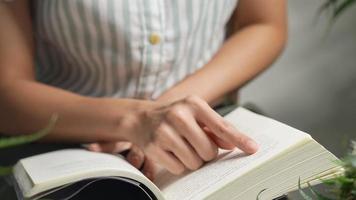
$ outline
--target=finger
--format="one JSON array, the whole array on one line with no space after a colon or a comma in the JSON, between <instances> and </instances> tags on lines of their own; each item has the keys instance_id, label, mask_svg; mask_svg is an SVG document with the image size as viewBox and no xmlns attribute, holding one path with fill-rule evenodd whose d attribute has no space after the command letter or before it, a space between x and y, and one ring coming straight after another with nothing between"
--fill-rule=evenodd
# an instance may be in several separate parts
<instances>
[{"instance_id":1,"label":"finger","mask_svg":"<svg viewBox=\"0 0 356 200\"><path fill-rule=\"evenodd\" d=\"M102 142L100 143L93 143L89 145L88 144L88 149L92 151L98 152L113 153L119 153L128 149L131 147L131 143L127 142Z\"/></svg>"},{"instance_id":2,"label":"finger","mask_svg":"<svg viewBox=\"0 0 356 200\"><path fill-rule=\"evenodd\" d=\"M152 181L153 181L156 173L156 167L154 163L150 158L146 157L145 158L144 165L142 171L146 177L150 179Z\"/></svg>"},{"instance_id":3,"label":"finger","mask_svg":"<svg viewBox=\"0 0 356 200\"><path fill-rule=\"evenodd\" d=\"M128 150L132 147L132 143L130 142L116 142L114 149L115 154L116 153L120 153L124 151Z\"/></svg>"},{"instance_id":4,"label":"finger","mask_svg":"<svg viewBox=\"0 0 356 200\"><path fill-rule=\"evenodd\" d=\"M218 150L216 144L209 139L209 138L202 129L197 123L195 119L189 114L180 113L178 112L175 116L171 116L171 118L170 122L176 131L185 138L186 138L188 142L192 145L194 149L198 154L204 161L209 161L213 159L217 156L217 152Z\"/></svg>"},{"instance_id":5,"label":"finger","mask_svg":"<svg viewBox=\"0 0 356 200\"><path fill-rule=\"evenodd\" d=\"M172 154L166 151L155 145L151 145L151 146L147 148L147 154L155 163L160 164L163 168L167 169L170 173L178 175L184 172L185 168L183 164Z\"/></svg>"},{"instance_id":6,"label":"finger","mask_svg":"<svg viewBox=\"0 0 356 200\"><path fill-rule=\"evenodd\" d=\"M227 142L231 142L246 153L255 153L258 149L258 145L254 140L247 136L241 133L231 124L213 110L210 107L206 102L196 104L196 115L197 119L205 125L211 130L213 134L222 140Z\"/></svg>"},{"instance_id":7,"label":"finger","mask_svg":"<svg viewBox=\"0 0 356 200\"><path fill-rule=\"evenodd\" d=\"M209 127L203 127L204 132L219 146L217 147L227 150L231 150L235 148L236 146L232 143L229 141L225 141L221 139L212 133L210 129L207 128Z\"/></svg>"},{"instance_id":8,"label":"finger","mask_svg":"<svg viewBox=\"0 0 356 200\"><path fill-rule=\"evenodd\" d=\"M88 146L88 149L92 151L99 152L112 153L112 152L115 147L115 143L111 142L109 143L93 143Z\"/></svg>"},{"instance_id":9,"label":"finger","mask_svg":"<svg viewBox=\"0 0 356 200\"><path fill-rule=\"evenodd\" d=\"M97 152L100 152L101 149L99 144L97 143L92 143L85 146L89 151Z\"/></svg>"},{"instance_id":10,"label":"finger","mask_svg":"<svg viewBox=\"0 0 356 200\"><path fill-rule=\"evenodd\" d=\"M110 153L114 153L115 148L116 144L115 142L108 142L106 143L99 143L100 150L101 152Z\"/></svg>"},{"instance_id":11,"label":"finger","mask_svg":"<svg viewBox=\"0 0 356 200\"><path fill-rule=\"evenodd\" d=\"M199 156L190 144L183 138L177 133L175 132L173 128L168 126L169 125L162 125L160 130L157 130L165 133L159 133L162 135L166 135L166 136L170 142L165 142L162 148L166 150L171 151L186 167L187 168L191 170L195 170L199 168L203 163L202 159Z\"/></svg>"},{"instance_id":12,"label":"finger","mask_svg":"<svg viewBox=\"0 0 356 200\"><path fill-rule=\"evenodd\" d=\"M144 162L145 158L144 153L137 147L133 145L127 156L127 161L131 164L138 169L140 169L142 166Z\"/></svg>"}]
</instances>

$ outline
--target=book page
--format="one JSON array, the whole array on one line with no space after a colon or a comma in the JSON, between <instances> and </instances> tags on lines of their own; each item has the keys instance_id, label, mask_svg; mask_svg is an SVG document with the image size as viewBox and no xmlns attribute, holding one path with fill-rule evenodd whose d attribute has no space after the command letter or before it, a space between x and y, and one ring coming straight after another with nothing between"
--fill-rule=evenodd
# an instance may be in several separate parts
<instances>
[{"instance_id":1,"label":"book page","mask_svg":"<svg viewBox=\"0 0 356 200\"><path fill-rule=\"evenodd\" d=\"M99 170L117 170L124 171L135 174L140 175L142 174L139 171L133 167L123 159L119 158L118 156L86 151L87 150L73 149L67 150L61 150L43 154L31 157L21 160L21 162L24 168L29 174L32 181L35 185L47 182L53 180L66 179L64 178L79 174L92 173Z\"/></svg>"},{"instance_id":2,"label":"book page","mask_svg":"<svg viewBox=\"0 0 356 200\"><path fill-rule=\"evenodd\" d=\"M260 147L259 151L252 155L247 155L237 149L233 151L220 151L218 158L210 162L197 171L187 173L181 176L174 176L166 172L161 173L157 179L156 183L163 193L166 199L201 199L205 197L241 176L247 172L252 170L273 157L292 148L310 138L310 136L297 130L265 117L260 116L244 109L238 108L225 118L233 123L240 131L248 135L256 140Z\"/></svg>"},{"instance_id":3,"label":"book page","mask_svg":"<svg viewBox=\"0 0 356 200\"><path fill-rule=\"evenodd\" d=\"M152 190L158 196L159 191L157 187L138 170L132 166L125 160L119 156L101 153L91 152L79 149L70 149L66 150L61 150L38 155L23 159L19 163L27 173L28 177L32 183L32 188L28 188L24 187L23 189L27 189L29 191L23 191L27 196L50 189L54 187L89 178L111 176L120 176L134 179L144 184Z\"/></svg>"}]
</instances>

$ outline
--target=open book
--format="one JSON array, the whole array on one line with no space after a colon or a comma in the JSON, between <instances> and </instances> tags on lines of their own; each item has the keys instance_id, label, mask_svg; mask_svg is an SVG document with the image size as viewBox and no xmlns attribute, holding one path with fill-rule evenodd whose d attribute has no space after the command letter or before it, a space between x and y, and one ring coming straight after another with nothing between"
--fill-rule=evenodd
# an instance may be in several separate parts
<instances>
[{"instance_id":1,"label":"open book","mask_svg":"<svg viewBox=\"0 0 356 200\"><path fill-rule=\"evenodd\" d=\"M237 149L232 151L220 151L217 159L206 164L197 171L187 172L180 176L175 176L165 172L161 172L154 183L149 180L138 170L133 167L120 156L91 152L78 149L60 150L22 159L16 165L14 169L14 175L20 195L26 198L33 199L44 197L52 199L70 199L87 192L91 194L98 194L103 189L114 187L115 193L119 199L133 195L141 195L139 199L156 199L160 200L167 199L171 200L194 199L232 199L255 200L258 194L261 199L272 199L297 188L299 177L302 183L317 181L322 177L330 176L341 171L335 162L336 157L320 145L307 134L269 118L251 112L243 108L238 108L224 117L235 125L237 129L255 139L260 145L259 151L252 155L247 155ZM94 193L89 192L94 189Z\"/></svg>"}]
</instances>

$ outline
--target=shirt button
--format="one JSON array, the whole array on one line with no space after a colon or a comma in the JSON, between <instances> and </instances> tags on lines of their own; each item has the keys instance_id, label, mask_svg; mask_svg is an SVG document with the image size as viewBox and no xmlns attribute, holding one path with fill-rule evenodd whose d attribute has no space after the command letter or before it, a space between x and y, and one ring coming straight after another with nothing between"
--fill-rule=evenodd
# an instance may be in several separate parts
<instances>
[{"instance_id":1,"label":"shirt button","mask_svg":"<svg viewBox=\"0 0 356 200\"><path fill-rule=\"evenodd\" d=\"M149 42L153 45L155 45L159 43L161 38L160 37L157 33L152 33L149 37Z\"/></svg>"}]
</instances>

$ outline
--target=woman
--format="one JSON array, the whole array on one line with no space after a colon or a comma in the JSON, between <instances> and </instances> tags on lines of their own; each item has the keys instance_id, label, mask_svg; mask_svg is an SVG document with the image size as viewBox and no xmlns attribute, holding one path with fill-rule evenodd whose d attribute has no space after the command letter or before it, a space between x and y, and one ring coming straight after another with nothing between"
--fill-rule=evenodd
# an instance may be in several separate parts
<instances>
[{"instance_id":1,"label":"woman","mask_svg":"<svg viewBox=\"0 0 356 200\"><path fill-rule=\"evenodd\" d=\"M158 164L175 174L180 174L186 169L194 170L200 167L204 161L208 161L216 157L218 147L229 149L237 147L248 153L255 153L258 148L256 143L250 138L237 130L209 107L219 104L224 97L242 86L270 65L281 52L286 40L286 4L284 0L239 0L210 1L200 0L195 1L161 0L110 0L104 1L88 0L40 0L34 1L18 0L0 3L0 132L12 135L31 132L44 126L53 113L57 113L59 117L56 127L44 140L50 141L96 143L90 146L92 150L112 152L121 150L125 141L133 145L127 159L150 178L154 177L154 165ZM231 33L225 41L225 30L230 20Z\"/></svg>"}]
</instances>

